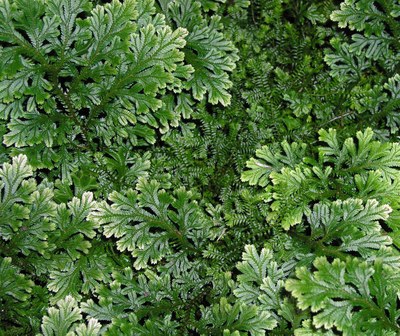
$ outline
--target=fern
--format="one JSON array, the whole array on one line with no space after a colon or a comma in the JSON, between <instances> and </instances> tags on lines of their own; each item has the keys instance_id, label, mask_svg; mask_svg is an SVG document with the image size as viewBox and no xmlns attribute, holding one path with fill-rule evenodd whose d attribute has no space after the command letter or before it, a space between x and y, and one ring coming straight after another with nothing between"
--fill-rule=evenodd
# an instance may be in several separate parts
<instances>
[{"instance_id":1,"label":"fern","mask_svg":"<svg viewBox=\"0 0 400 336\"><path fill-rule=\"evenodd\" d=\"M71 202L58 204L53 200L54 194L52 185L45 181L39 184L31 177L33 173L32 168L27 162L26 156L20 155L13 159L13 164L5 163L1 169L2 183L1 216L3 220L1 227L1 257L10 264L10 270L22 270L31 274L31 279L26 281L34 286L34 300L25 306L37 307L37 310L31 312L31 316L27 313L20 310L19 314L26 319L23 323L33 323L37 317L48 295L46 287L57 292L56 298L61 298L73 293L78 297L78 288L82 287L82 280L78 272L78 276L69 277L72 272L66 272L68 268L76 269L80 264L85 279L83 289L87 294L90 284L107 276L98 269L104 269L105 265L98 262L91 261L96 271L91 270L89 264L85 264L85 258L79 259L82 254L88 254L92 244L85 238L92 238L96 235L94 223L86 221L86 217L93 206L92 194L86 192L81 199L74 197ZM45 276L52 278L44 288L40 287ZM5 324L12 315L13 309L5 315Z\"/></svg>"},{"instance_id":2,"label":"fern","mask_svg":"<svg viewBox=\"0 0 400 336\"><path fill-rule=\"evenodd\" d=\"M201 18L200 3L185 0L171 2L168 6L169 13L178 26L187 28L189 31L185 53L186 58L194 66L194 71L192 75L185 86L191 89L195 99L201 100L206 93L208 94L208 100L214 104L219 102L223 105L228 105L230 101L230 95L227 91L231 86L231 82L228 77L227 72L232 71L235 67L235 61L237 61L236 51L231 43L225 40L223 34L217 31L221 27L218 16L212 16L208 22Z\"/></svg>"},{"instance_id":3,"label":"fern","mask_svg":"<svg viewBox=\"0 0 400 336\"><path fill-rule=\"evenodd\" d=\"M0 317L0 321L2 328L12 328L12 323L9 321L8 316L18 316L20 321L24 315L26 320L27 316L24 314L24 310L29 309L29 300L31 297L34 286L34 282L21 273L18 267L12 264L12 259L9 257L1 257L0 268L1 275L0 286L0 308L2 312L2 316Z\"/></svg>"},{"instance_id":4,"label":"fern","mask_svg":"<svg viewBox=\"0 0 400 336\"><path fill-rule=\"evenodd\" d=\"M339 9L332 12L331 17L333 21L338 22L339 27L347 27L352 31L358 31L351 35L351 42L348 46L346 43L347 53L351 52L353 59L363 60L363 67L360 63L355 67L359 68L357 76L363 76L363 73L374 73L375 80L371 81L372 83L377 82L380 84L385 80L395 75L398 71L396 65L399 54L398 33L399 25L396 19L396 9L399 5L392 1L376 2L378 1L346 1L341 4ZM332 64L334 73L344 73L338 70L341 66L344 70L345 64L338 65L338 53L325 55L328 63ZM379 114L374 117L377 119L396 113L392 111L393 103L392 101L383 108L385 110L385 116ZM383 77L374 70L374 65L382 66L384 70L384 75ZM370 112L382 103L379 100L371 105ZM343 40L341 39L332 43L337 50L337 44ZM374 94L370 91L367 96L373 98ZM387 120L385 125L390 126ZM347 75L344 77L351 77Z\"/></svg>"},{"instance_id":5,"label":"fern","mask_svg":"<svg viewBox=\"0 0 400 336\"><path fill-rule=\"evenodd\" d=\"M190 62L189 49L182 50L189 40L188 31L180 26L174 30L167 24L164 16L156 13L154 1L147 1L139 5L134 0L122 3L115 1L108 4L93 7L89 1L64 1L38 2L35 6L21 1L13 5L8 1L3 1L1 23L3 28L0 39L7 43L1 50L1 55L13 62L13 66L2 71L0 89L4 110L1 118L7 122L8 133L4 137L4 144L19 147L27 155L33 155L26 146L34 146L36 153L51 150L49 158L52 165L58 166L61 159L65 160L63 176L71 180L71 174L79 169L79 164L69 155L64 154L82 146L90 156L103 146L111 146L112 139L137 145L152 144L157 140L155 129L162 128L164 133L172 126L177 126L182 113L187 118L190 114L192 102L185 90L196 90L195 98L200 99L206 91L210 91L210 101L227 103L230 97L226 90L230 85L226 72L234 68L235 55L219 60L219 49L227 55L234 50L230 43L224 40L216 17L208 24L198 8L195 20L187 28L200 30L193 33L199 40L194 48L203 48L200 41L207 35L211 38L203 43L213 43L213 49L202 56L208 60L207 67L216 74L201 75L203 69L198 60L194 60L199 74L193 75L194 67L184 62L184 58ZM212 83L202 84L192 76L203 77L202 81L208 81L208 77L215 78ZM168 96L171 110L166 106ZM24 22L33 13L32 19ZM40 27L36 27L36 22L41 22ZM79 144L81 138L85 144Z\"/></svg>"},{"instance_id":6,"label":"fern","mask_svg":"<svg viewBox=\"0 0 400 336\"><path fill-rule=\"evenodd\" d=\"M207 326L211 333L218 333L222 335L243 335L247 334L254 335L264 335L266 330L274 329L275 323L266 312L258 312L257 308L253 306L247 307L238 303L233 306L228 303L226 299L222 298L219 304L214 305L211 310L203 310L203 318L206 324L210 324L212 326ZM199 334L203 334L201 330Z\"/></svg>"},{"instance_id":7,"label":"fern","mask_svg":"<svg viewBox=\"0 0 400 336\"><path fill-rule=\"evenodd\" d=\"M332 200L336 198L343 199L353 195L355 190L369 197L379 197L384 201L395 198L398 181L398 144L381 143L377 141L372 141L373 133L371 129L357 133L358 144L351 138L346 139L342 146L338 143L335 130L320 130L320 140L327 143L326 147L319 147L317 158L307 157L302 159L305 163L299 163L292 168L284 167L279 171L274 171L269 174L269 178L273 183L268 190L271 196L273 213L285 214L281 217L282 225L286 230L291 226L301 222L303 215L308 213L308 205L314 201L324 199ZM242 175L242 179L252 181L259 181L260 172L256 170L250 170ZM385 192L380 187L380 183L385 183ZM264 167L259 167L264 168L264 172L268 177L268 169ZM377 179L371 178L374 173ZM265 185L265 181L261 181L261 185Z\"/></svg>"},{"instance_id":8,"label":"fern","mask_svg":"<svg viewBox=\"0 0 400 336\"><path fill-rule=\"evenodd\" d=\"M263 311L269 312L275 321L276 333L282 332L288 327L288 323L296 324L296 319L294 316L294 305L287 301L283 300L283 291L285 281L295 265L293 261L287 262L278 266L278 263L274 260L274 256L271 250L264 249L258 254L254 246L246 245L242 258L243 260L236 265L241 274L237 276L238 287L233 291L235 296L239 301L248 304L255 304Z\"/></svg>"},{"instance_id":9,"label":"fern","mask_svg":"<svg viewBox=\"0 0 400 336\"><path fill-rule=\"evenodd\" d=\"M61 334L83 336L92 336L99 335L101 326L96 319L89 319L87 324L77 324L82 318L79 308L76 307L77 303L72 297L68 296L63 300L57 302L57 307L51 307L48 311L48 315L44 316L41 329L43 333L39 335L47 336Z\"/></svg>"},{"instance_id":10,"label":"fern","mask_svg":"<svg viewBox=\"0 0 400 336\"><path fill-rule=\"evenodd\" d=\"M354 259L343 261L336 259L330 264L324 256L315 260L314 264L316 271L311 273L304 268L300 268L296 271L296 275L299 280L287 280L286 287L299 301L299 307L303 309L310 307L313 312L317 313L313 318L313 323L317 329L322 327L329 329L334 326L345 335L356 335L362 333L370 335L397 333L399 329L396 310L395 294L398 289L398 280L396 275L385 269L378 262L372 266Z\"/></svg>"},{"instance_id":11,"label":"fern","mask_svg":"<svg viewBox=\"0 0 400 336\"><path fill-rule=\"evenodd\" d=\"M150 262L155 263L173 252L168 242L171 240L176 242L189 253L197 251L200 237L195 231L205 232L205 228L208 224L206 220L199 219L199 211L195 202L189 202L192 195L183 190L178 190L174 199L164 191L159 189L159 183L154 181L148 182L142 179L137 185L137 189L140 193L131 190L127 192L126 196L116 193L110 195L110 199L114 204L110 205L104 204L99 207L97 212L93 214L92 218L102 225L105 237L115 236L118 240L117 246L120 251L129 250L136 259L134 266L138 269L144 268ZM154 228L159 228L161 232L150 232ZM185 258L183 258L181 267L185 267ZM194 240L193 244L190 240Z\"/></svg>"},{"instance_id":12,"label":"fern","mask_svg":"<svg viewBox=\"0 0 400 336\"><path fill-rule=\"evenodd\" d=\"M400 331L398 304L400 255L400 149L397 135L399 128L399 4L391 0L295 0L214 1L164 0L0 0L0 247L0 335L397 335Z\"/></svg>"}]
</instances>

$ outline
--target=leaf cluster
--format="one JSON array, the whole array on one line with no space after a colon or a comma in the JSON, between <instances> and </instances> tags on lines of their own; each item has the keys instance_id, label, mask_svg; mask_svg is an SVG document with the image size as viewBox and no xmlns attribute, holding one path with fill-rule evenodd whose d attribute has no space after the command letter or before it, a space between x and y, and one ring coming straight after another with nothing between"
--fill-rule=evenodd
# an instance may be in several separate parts
<instances>
[{"instance_id":1,"label":"leaf cluster","mask_svg":"<svg viewBox=\"0 0 400 336\"><path fill-rule=\"evenodd\" d=\"M396 335L400 333L400 171L399 117L400 81L399 24L400 6L396 0L239 0L34 0L0 0L0 289L0 335L298 335Z\"/></svg>"}]
</instances>

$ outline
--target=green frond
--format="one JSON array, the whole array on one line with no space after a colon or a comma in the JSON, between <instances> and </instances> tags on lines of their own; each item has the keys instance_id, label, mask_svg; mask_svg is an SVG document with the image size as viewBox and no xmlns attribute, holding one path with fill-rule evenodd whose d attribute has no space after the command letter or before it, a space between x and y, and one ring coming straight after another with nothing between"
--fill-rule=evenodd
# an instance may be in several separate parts
<instances>
[{"instance_id":1,"label":"green frond","mask_svg":"<svg viewBox=\"0 0 400 336\"><path fill-rule=\"evenodd\" d=\"M285 287L297 298L300 308L305 309L309 308L316 314L313 319L313 325L318 329L323 327L329 329L334 326L345 335L355 335L362 333L370 334L395 332L399 330L397 318L395 300L388 298L398 290L398 281L391 282L391 272L386 270L378 262L373 265L350 258L344 261L336 259L332 262L327 261L326 257L318 257L313 264L317 271L311 272L304 267L297 269L296 273L297 279L288 279ZM388 299L387 306L381 305ZM393 310L386 310L389 306Z\"/></svg>"},{"instance_id":2,"label":"green frond","mask_svg":"<svg viewBox=\"0 0 400 336\"><path fill-rule=\"evenodd\" d=\"M102 226L104 236L109 237L113 236L118 239L117 246L120 251L129 250L136 259L134 266L138 269L145 268L148 263L157 263L162 259L173 253L173 242L176 243L189 253L197 250L197 246L200 242L200 237L196 232L205 228L208 224L206 218L201 215L197 203L191 200L192 194L182 189L177 191L174 196L161 189L159 183L155 181L149 182L142 178L137 185L137 191L130 190L124 194L113 192L109 198L112 204L103 203L99 205L96 211L91 214L90 219Z\"/></svg>"},{"instance_id":3,"label":"green frond","mask_svg":"<svg viewBox=\"0 0 400 336\"><path fill-rule=\"evenodd\" d=\"M351 52L350 47L347 43L344 43L336 38L331 40L331 44L334 49L334 53L326 54L324 58L325 62L329 65L331 69L330 73L332 77L337 78L343 80L355 81L361 77L363 72L370 66L369 61L363 57L364 55L357 57Z\"/></svg>"},{"instance_id":4,"label":"green frond","mask_svg":"<svg viewBox=\"0 0 400 336\"><path fill-rule=\"evenodd\" d=\"M334 11L331 15L331 20L338 22L339 27L344 28L348 26L351 30L364 31L362 30L370 31L372 30L378 32L383 29L381 21L382 13L377 7L374 0L361 1L355 0L351 0L349 1L345 1L340 4L340 9Z\"/></svg>"},{"instance_id":5,"label":"green frond","mask_svg":"<svg viewBox=\"0 0 400 336\"><path fill-rule=\"evenodd\" d=\"M256 151L257 158L253 158L246 162L246 166L252 170L243 171L241 179L243 182L248 181L250 185L260 185L262 188L269 184L270 176L271 172L278 171L285 166L288 166L292 168L297 164L301 162L303 156L306 150L306 144L302 143L294 143L290 144L286 141L281 143L281 149L271 151L270 146L264 146Z\"/></svg>"},{"instance_id":6,"label":"green frond","mask_svg":"<svg viewBox=\"0 0 400 336\"><path fill-rule=\"evenodd\" d=\"M203 309L202 314L203 324L200 329L200 334L205 335L207 331L202 332L201 329L208 330L212 333L217 333L225 335L243 335L248 334L256 336L265 335L266 331L274 329L276 325L276 321L273 320L267 312L258 310L255 306L248 306L238 303L231 305L226 298L221 298L220 302L213 305L212 309Z\"/></svg>"},{"instance_id":7,"label":"green frond","mask_svg":"<svg viewBox=\"0 0 400 336\"><path fill-rule=\"evenodd\" d=\"M27 279L24 275L20 273L16 267L12 265L12 259L8 257L6 258L1 258L0 269L1 278L0 283L0 297L1 303L6 302L11 306L19 301L24 301L28 300L31 294L33 285L34 285L33 281Z\"/></svg>"},{"instance_id":8,"label":"green frond","mask_svg":"<svg viewBox=\"0 0 400 336\"><path fill-rule=\"evenodd\" d=\"M0 0L0 267L0 335L205 335L305 335L394 336L400 333L400 148L398 133L400 126L400 3L392 0L142 0Z\"/></svg>"},{"instance_id":9,"label":"green frond","mask_svg":"<svg viewBox=\"0 0 400 336\"><path fill-rule=\"evenodd\" d=\"M57 302L55 308L54 306L49 308L46 316L44 316L41 327L42 335L45 336L62 335L93 336L100 335L100 331L101 325L97 320L92 318L87 321L87 324L83 323L79 323L82 319L81 311L77 305L77 301L70 296L67 296L66 298Z\"/></svg>"}]
</instances>

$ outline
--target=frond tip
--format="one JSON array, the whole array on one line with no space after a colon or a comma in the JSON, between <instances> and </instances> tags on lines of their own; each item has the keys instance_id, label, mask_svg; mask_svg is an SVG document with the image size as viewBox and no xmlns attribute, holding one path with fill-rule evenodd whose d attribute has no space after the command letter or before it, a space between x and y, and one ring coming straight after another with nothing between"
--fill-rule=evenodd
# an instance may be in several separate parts
<instances>
[{"instance_id":1,"label":"frond tip","mask_svg":"<svg viewBox=\"0 0 400 336\"><path fill-rule=\"evenodd\" d=\"M47 313L43 318L41 328L42 333L41 336L50 336L59 335L95 336L100 335L101 324L95 319L91 318L85 323L80 323L83 318L77 302L72 296L68 296L57 302L56 306L50 307Z\"/></svg>"}]
</instances>

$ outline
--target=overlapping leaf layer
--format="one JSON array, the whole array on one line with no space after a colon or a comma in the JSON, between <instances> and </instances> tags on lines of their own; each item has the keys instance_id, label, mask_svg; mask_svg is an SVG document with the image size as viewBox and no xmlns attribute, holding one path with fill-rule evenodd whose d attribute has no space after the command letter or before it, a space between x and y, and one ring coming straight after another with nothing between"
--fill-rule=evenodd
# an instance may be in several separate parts
<instances>
[{"instance_id":1,"label":"overlapping leaf layer","mask_svg":"<svg viewBox=\"0 0 400 336\"><path fill-rule=\"evenodd\" d=\"M297 335L394 336L400 334L400 145L397 138L400 126L400 3L396 0L142 0L0 0L0 335L92 335Z\"/></svg>"}]
</instances>

